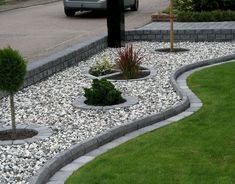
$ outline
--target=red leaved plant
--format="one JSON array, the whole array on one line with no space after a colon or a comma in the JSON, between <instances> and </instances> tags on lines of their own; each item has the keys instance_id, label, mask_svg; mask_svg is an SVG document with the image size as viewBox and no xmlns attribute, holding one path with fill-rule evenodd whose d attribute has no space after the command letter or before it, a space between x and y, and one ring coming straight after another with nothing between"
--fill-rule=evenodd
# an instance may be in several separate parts
<instances>
[{"instance_id":1,"label":"red leaved plant","mask_svg":"<svg viewBox=\"0 0 235 184\"><path fill-rule=\"evenodd\" d=\"M143 58L143 54L139 51L141 50L135 51L134 52L133 45L131 44L129 45L128 45L122 50L123 49L119 49L117 52L117 56L116 63L117 67L121 70L124 78L129 79L133 79L137 77L140 69L140 65Z\"/></svg>"}]
</instances>

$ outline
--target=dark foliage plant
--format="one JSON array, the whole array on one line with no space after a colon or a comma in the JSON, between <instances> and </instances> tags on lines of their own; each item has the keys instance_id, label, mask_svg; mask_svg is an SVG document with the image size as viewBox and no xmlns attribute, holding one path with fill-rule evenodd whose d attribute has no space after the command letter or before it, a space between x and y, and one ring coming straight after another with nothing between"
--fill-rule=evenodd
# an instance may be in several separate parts
<instances>
[{"instance_id":1,"label":"dark foliage plant","mask_svg":"<svg viewBox=\"0 0 235 184\"><path fill-rule=\"evenodd\" d=\"M142 63L143 55L140 50L136 51L134 51L133 46L131 43L130 45L128 45L123 49L118 49L117 54L116 64L119 69L121 70L124 77L124 78L129 79L133 79L137 77L139 72L141 61Z\"/></svg>"},{"instance_id":2,"label":"dark foliage plant","mask_svg":"<svg viewBox=\"0 0 235 184\"><path fill-rule=\"evenodd\" d=\"M183 22L189 22L187 21L194 22L201 22L218 21L235 21L235 11L223 11L215 10L217 11L213 11L197 12L193 12L189 11L183 12L184 11L178 12L177 16L177 20Z\"/></svg>"},{"instance_id":3,"label":"dark foliage plant","mask_svg":"<svg viewBox=\"0 0 235 184\"><path fill-rule=\"evenodd\" d=\"M16 139L16 129L15 116L14 97L14 93L15 93L19 90L22 85L24 81L24 78L26 74L26 63L25 61L18 51L14 50L10 47L0 49L0 90L8 92L10 95L11 118L12 122L12 139Z\"/></svg>"},{"instance_id":4,"label":"dark foliage plant","mask_svg":"<svg viewBox=\"0 0 235 184\"><path fill-rule=\"evenodd\" d=\"M85 94L83 95L87 98L86 99L85 103L89 105L102 106L113 105L118 104L123 102L124 100L121 96L121 92L115 88L115 86L110 82L106 80L108 79L94 79L91 88L84 88Z\"/></svg>"}]
</instances>

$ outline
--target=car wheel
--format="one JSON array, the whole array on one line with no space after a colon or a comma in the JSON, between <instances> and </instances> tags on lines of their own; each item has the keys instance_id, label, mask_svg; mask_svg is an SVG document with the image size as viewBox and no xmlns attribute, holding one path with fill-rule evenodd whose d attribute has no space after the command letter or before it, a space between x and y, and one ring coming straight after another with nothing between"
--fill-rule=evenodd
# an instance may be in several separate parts
<instances>
[{"instance_id":1,"label":"car wheel","mask_svg":"<svg viewBox=\"0 0 235 184\"><path fill-rule=\"evenodd\" d=\"M64 11L65 15L69 17L73 17L75 15L76 11L73 9L66 9L65 7Z\"/></svg>"},{"instance_id":2,"label":"car wheel","mask_svg":"<svg viewBox=\"0 0 235 184\"><path fill-rule=\"evenodd\" d=\"M131 7L131 11L137 11L139 6L139 0L135 0L135 4Z\"/></svg>"}]
</instances>

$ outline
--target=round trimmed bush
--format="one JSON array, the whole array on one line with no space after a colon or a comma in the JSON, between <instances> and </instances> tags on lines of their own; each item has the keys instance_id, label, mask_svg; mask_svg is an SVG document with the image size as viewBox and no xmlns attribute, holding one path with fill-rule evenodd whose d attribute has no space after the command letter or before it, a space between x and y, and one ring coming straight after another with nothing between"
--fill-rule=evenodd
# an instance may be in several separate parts
<instances>
[{"instance_id":1,"label":"round trimmed bush","mask_svg":"<svg viewBox=\"0 0 235 184\"><path fill-rule=\"evenodd\" d=\"M115 88L115 86L110 82L105 79L99 79L101 80L95 79L94 78L91 88L84 88L85 92L85 95L86 99L85 103L89 105L101 105L99 106L113 105L118 104L123 102L124 100L121 96L121 92Z\"/></svg>"},{"instance_id":2,"label":"round trimmed bush","mask_svg":"<svg viewBox=\"0 0 235 184\"><path fill-rule=\"evenodd\" d=\"M20 55L18 51L14 50L10 47L5 48L1 49L0 50L0 90L6 91L12 94L18 91L22 85L24 81L24 78L26 74L26 63L22 56Z\"/></svg>"}]
</instances>

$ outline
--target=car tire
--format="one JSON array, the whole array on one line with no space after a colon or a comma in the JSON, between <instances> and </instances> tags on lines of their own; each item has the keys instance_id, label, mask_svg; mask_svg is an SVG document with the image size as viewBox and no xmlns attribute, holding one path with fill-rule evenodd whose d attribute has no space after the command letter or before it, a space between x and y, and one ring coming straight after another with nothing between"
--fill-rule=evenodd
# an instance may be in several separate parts
<instances>
[{"instance_id":1,"label":"car tire","mask_svg":"<svg viewBox=\"0 0 235 184\"><path fill-rule=\"evenodd\" d=\"M76 11L77 10L64 8L64 12L67 17L73 17L75 15Z\"/></svg>"},{"instance_id":2,"label":"car tire","mask_svg":"<svg viewBox=\"0 0 235 184\"><path fill-rule=\"evenodd\" d=\"M139 7L139 0L135 0L135 4L131 7L131 11L137 11Z\"/></svg>"}]
</instances>

